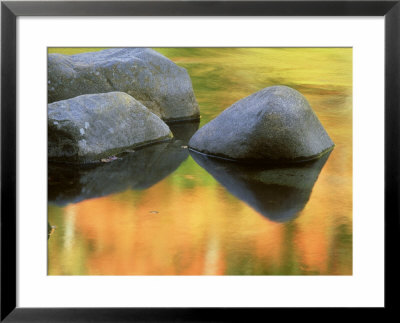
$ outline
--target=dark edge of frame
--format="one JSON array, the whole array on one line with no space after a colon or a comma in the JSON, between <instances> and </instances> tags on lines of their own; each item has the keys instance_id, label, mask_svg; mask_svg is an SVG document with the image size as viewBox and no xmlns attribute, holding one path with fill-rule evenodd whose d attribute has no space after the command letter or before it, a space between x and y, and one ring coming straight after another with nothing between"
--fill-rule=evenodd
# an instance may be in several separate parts
<instances>
[{"instance_id":1,"label":"dark edge of frame","mask_svg":"<svg viewBox=\"0 0 400 323\"><path fill-rule=\"evenodd\" d=\"M385 177L384 175L385 183L385 308L391 310L399 310L399 305L398 298L392 296L397 292L400 285L399 280L398 266L400 226L400 197L399 193L400 167L400 145L399 141L400 133L399 127L400 115L400 1L396 6L391 9L385 17L385 148Z\"/></svg>"},{"instance_id":2,"label":"dark edge of frame","mask_svg":"<svg viewBox=\"0 0 400 323\"><path fill-rule=\"evenodd\" d=\"M50 1L46 2L30 1L7 2L7 4L16 15L39 16L181 16L299 16L384 16L396 2L388 0L371 1L280 1L273 1L100 1L95 3L86 1L78 2L67 1L63 2Z\"/></svg>"},{"instance_id":3,"label":"dark edge of frame","mask_svg":"<svg viewBox=\"0 0 400 323\"><path fill-rule=\"evenodd\" d=\"M0 296L1 312L1 320L16 307L16 16L2 2L1 7L1 118L1 243L1 292Z\"/></svg>"},{"instance_id":4,"label":"dark edge of frame","mask_svg":"<svg viewBox=\"0 0 400 323\"><path fill-rule=\"evenodd\" d=\"M159 16L190 15L209 16L269 16L281 15L290 16L380 16L385 15L385 81L386 85L385 92L385 308L395 310L397 306L395 297L390 295L398 286L398 276L396 262L398 255L398 241L392 239L399 236L399 159L400 151L398 126L400 102L399 98L400 78L399 74L400 40L400 2L396 1L320 1L259 2L150 2L77 2L2 2L1 77L1 186L1 321L12 322L151 322L243 322L254 320L253 315L266 314L265 309L247 308L82 308L16 308L16 16L119 16L137 16L144 15ZM325 313L331 316L337 313L334 309L324 309ZM288 308L275 309L284 317ZM382 309L375 309L374 313L382 314ZM372 318L370 309L367 314ZM316 309L311 309L314 315Z\"/></svg>"}]
</instances>

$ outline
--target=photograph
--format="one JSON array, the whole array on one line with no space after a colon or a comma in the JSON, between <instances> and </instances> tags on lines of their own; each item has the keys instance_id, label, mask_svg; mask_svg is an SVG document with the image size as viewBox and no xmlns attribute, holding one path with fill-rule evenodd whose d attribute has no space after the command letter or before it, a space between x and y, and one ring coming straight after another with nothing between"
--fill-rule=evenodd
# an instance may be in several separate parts
<instances>
[{"instance_id":1,"label":"photograph","mask_svg":"<svg viewBox=\"0 0 400 323\"><path fill-rule=\"evenodd\" d=\"M190 47L135 48L128 47L47 47L47 136L48 154L47 275L56 276L70 275L147 276L254 275L283 276L353 275L353 49L349 47Z\"/></svg>"},{"instance_id":2,"label":"photograph","mask_svg":"<svg viewBox=\"0 0 400 323\"><path fill-rule=\"evenodd\" d=\"M258 1L24 1L8 0L1 3L1 136L2 140L1 167L1 322L200 322L244 322L275 310L289 316L306 310L363 310L370 317L371 310L381 316L398 309L392 290L397 284L396 257L399 233L399 168L400 0Z\"/></svg>"}]
</instances>

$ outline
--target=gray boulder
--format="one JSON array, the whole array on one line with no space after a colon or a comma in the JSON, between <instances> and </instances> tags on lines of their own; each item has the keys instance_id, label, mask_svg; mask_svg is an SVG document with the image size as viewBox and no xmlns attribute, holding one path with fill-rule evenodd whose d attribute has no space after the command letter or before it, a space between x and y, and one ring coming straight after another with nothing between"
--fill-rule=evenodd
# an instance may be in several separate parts
<instances>
[{"instance_id":1,"label":"gray boulder","mask_svg":"<svg viewBox=\"0 0 400 323\"><path fill-rule=\"evenodd\" d=\"M272 86L255 93L235 103L210 122L197 131L189 143L189 147L193 150L210 155L234 160L255 162L262 161L297 162L317 158L335 146L305 98L300 93L293 89L285 86Z\"/></svg>"},{"instance_id":2,"label":"gray boulder","mask_svg":"<svg viewBox=\"0 0 400 323\"><path fill-rule=\"evenodd\" d=\"M48 161L58 161L76 163L86 163L99 161L104 158L120 153L129 148L141 146L172 138L170 128L157 116L128 94L120 92L110 92L101 94L83 95L68 100L64 100L48 104Z\"/></svg>"},{"instance_id":3,"label":"gray boulder","mask_svg":"<svg viewBox=\"0 0 400 323\"><path fill-rule=\"evenodd\" d=\"M100 51L73 55L48 54L48 103L71 98L84 94L103 93L114 91L119 91L127 93L139 101L162 119L167 121L199 119L199 109L193 91L190 77L185 69L180 67L164 56L149 48L115 48Z\"/></svg>"}]
</instances>

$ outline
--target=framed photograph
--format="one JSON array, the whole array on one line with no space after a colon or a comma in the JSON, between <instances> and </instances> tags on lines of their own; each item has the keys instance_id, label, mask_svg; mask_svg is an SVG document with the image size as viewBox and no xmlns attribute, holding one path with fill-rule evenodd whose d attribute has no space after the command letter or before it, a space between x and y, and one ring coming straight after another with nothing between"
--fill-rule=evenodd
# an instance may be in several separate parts
<instances>
[{"instance_id":1,"label":"framed photograph","mask_svg":"<svg viewBox=\"0 0 400 323\"><path fill-rule=\"evenodd\" d=\"M204 321L247 321L250 315L265 314L264 310L317 308L394 310L397 304L391 292L399 285L395 272L399 229L398 185L399 159L400 1L139 1L41 2L3 1L1 7L1 76L1 164L1 320L7 322L49 321L53 322Z\"/></svg>"}]
</instances>

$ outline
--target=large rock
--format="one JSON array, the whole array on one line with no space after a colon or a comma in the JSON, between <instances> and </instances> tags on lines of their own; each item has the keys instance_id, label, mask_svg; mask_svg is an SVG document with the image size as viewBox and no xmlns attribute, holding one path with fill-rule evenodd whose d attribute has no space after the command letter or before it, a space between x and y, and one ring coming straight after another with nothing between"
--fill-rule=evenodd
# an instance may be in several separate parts
<instances>
[{"instance_id":1,"label":"large rock","mask_svg":"<svg viewBox=\"0 0 400 323\"><path fill-rule=\"evenodd\" d=\"M199 115L198 105L194 95L190 78L186 70L152 49L144 48L115 48L100 51L73 55L48 54L48 101L52 102L72 98L83 94L102 93L114 91L126 92L138 100L162 119L168 121L198 119Z\"/></svg>"},{"instance_id":2,"label":"large rock","mask_svg":"<svg viewBox=\"0 0 400 323\"><path fill-rule=\"evenodd\" d=\"M297 162L317 158L332 148L334 144L326 132L305 98L297 91L285 86L274 86L266 88L235 103L210 122L201 128L192 138L189 143L191 149L210 155L234 160L255 162L262 161Z\"/></svg>"},{"instance_id":3,"label":"large rock","mask_svg":"<svg viewBox=\"0 0 400 323\"><path fill-rule=\"evenodd\" d=\"M48 198L49 202L61 206L71 203L76 203L83 200L105 196L124 191L128 189L137 190L147 189L162 180L176 170L179 166L189 155L186 145L188 140L198 127L198 123L190 122L192 123L179 123L172 125L171 129L174 135L173 141L165 142L152 145L119 155L119 159L112 162L106 163L86 165L78 165L74 166L56 163L49 163L48 168L49 183Z\"/></svg>"},{"instance_id":4,"label":"large rock","mask_svg":"<svg viewBox=\"0 0 400 323\"><path fill-rule=\"evenodd\" d=\"M128 148L133 148L172 138L170 128L157 116L128 94L120 92L110 92L101 94L83 95L68 100L64 100L48 104L48 161L57 161L77 163L85 163L99 161L104 158L120 153Z\"/></svg>"},{"instance_id":5,"label":"large rock","mask_svg":"<svg viewBox=\"0 0 400 323\"><path fill-rule=\"evenodd\" d=\"M285 222L296 218L304 208L309 200L315 183L330 154L330 152L316 160L296 164L264 167L258 165L251 167L237 163L230 162L219 159L214 159L191 151L191 155L196 162L208 172L223 186L233 195L246 203L260 214L272 221L277 222Z\"/></svg>"}]
</instances>

